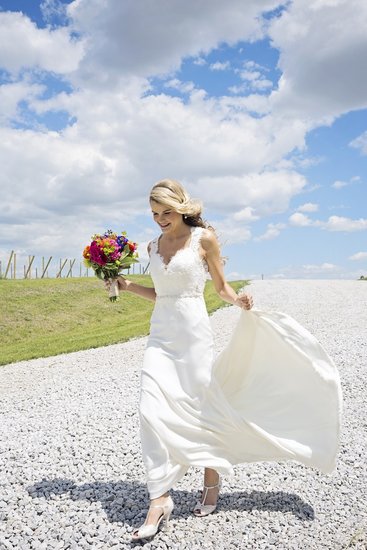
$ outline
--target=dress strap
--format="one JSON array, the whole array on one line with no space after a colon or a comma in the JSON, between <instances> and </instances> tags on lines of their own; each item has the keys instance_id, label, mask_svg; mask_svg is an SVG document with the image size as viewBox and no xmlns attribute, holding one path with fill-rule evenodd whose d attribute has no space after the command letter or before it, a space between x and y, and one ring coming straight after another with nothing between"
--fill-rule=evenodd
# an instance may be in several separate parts
<instances>
[{"instance_id":1,"label":"dress strap","mask_svg":"<svg viewBox=\"0 0 367 550\"><path fill-rule=\"evenodd\" d=\"M157 254L158 248L158 241L159 237L155 237L151 242L150 240L150 255L155 254Z\"/></svg>"},{"instance_id":2,"label":"dress strap","mask_svg":"<svg viewBox=\"0 0 367 550\"><path fill-rule=\"evenodd\" d=\"M191 247L193 251L197 252L199 248L200 239L202 234L203 228L201 227L193 227L192 230L192 234L190 243L190 247Z\"/></svg>"},{"instance_id":3,"label":"dress strap","mask_svg":"<svg viewBox=\"0 0 367 550\"><path fill-rule=\"evenodd\" d=\"M192 236L190 244L190 246L196 256L200 259L200 263L201 265L204 269L207 274L209 273L209 270L207 262L203 259L202 259L200 254L199 251L200 242L203 232L205 228L201 227L193 227L192 232Z\"/></svg>"}]
</instances>

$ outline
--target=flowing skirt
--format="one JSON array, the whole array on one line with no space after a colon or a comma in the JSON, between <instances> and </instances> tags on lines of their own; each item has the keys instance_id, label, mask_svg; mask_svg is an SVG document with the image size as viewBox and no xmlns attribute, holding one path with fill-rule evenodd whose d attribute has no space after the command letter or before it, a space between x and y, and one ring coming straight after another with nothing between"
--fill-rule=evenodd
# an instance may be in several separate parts
<instances>
[{"instance_id":1,"label":"flowing skirt","mask_svg":"<svg viewBox=\"0 0 367 550\"><path fill-rule=\"evenodd\" d=\"M157 299L151 321L151 330L146 349L141 374L140 413L140 426L143 458L147 474L147 486L151 498L156 498L171 488L186 472L189 466L211 467L221 474L232 474L234 464L258 461L295 460L328 473L334 469L338 447L342 400L339 377L335 365L315 338L290 316L279 312L249 311L242 310L229 342L220 354L214 359L212 330L203 297Z\"/></svg>"}]
</instances>

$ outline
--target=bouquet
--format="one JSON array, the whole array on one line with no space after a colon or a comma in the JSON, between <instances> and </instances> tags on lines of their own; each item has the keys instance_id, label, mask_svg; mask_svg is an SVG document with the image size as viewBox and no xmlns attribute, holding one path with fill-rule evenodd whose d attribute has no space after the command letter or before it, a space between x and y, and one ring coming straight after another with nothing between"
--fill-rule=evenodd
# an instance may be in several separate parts
<instances>
[{"instance_id":1,"label":"bouquet","mask_svg":"<svg viewBox=\"0 0 367 550\"><path fill-rule=\"evenodd\" d=\"M85 247L83 254L85 265L93 269L97 277L104 280L108 279L112 279L109 292L109 297L111 301L117 301L119 294L117 278L123 269L128 269L132 264L137 262L138 253L136 251L138 245L128 239L124 230L120 236L110 230L101 235L97 234L93 235L91 244Z\"/></svg>"}]
</instances>

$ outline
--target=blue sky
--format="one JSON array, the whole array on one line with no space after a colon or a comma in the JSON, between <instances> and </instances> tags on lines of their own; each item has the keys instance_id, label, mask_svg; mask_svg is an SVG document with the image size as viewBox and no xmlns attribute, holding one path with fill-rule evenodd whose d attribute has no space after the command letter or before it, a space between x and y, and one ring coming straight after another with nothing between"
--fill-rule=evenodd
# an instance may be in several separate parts
<instances>
[{"instance_id":1,"label":"blue sky","mask_svg":"<svg viewBox=\"0 0 367 550\"><path fill-rule=\"evenodd\" d=\"M17 252L20 266L30 254L60 258L77 258L92 234L103 229L127 230L129 236L139 243L142 263L147 263L146 245L157 233L147 202L149 190L157 180L170 176L182 182L193 196L204 201L204 217L216 227L227 260L227 278L356 278L367 273L367 93L367 6L357 0L295 0L289 3L272 0L208 0L201 2L173 0L168 6L164 0L131 2L115 0L41 1L0 0L0 147L2 206L0 213L0 258L4 265L12 249Z\"/></svg>"}]
</instances>

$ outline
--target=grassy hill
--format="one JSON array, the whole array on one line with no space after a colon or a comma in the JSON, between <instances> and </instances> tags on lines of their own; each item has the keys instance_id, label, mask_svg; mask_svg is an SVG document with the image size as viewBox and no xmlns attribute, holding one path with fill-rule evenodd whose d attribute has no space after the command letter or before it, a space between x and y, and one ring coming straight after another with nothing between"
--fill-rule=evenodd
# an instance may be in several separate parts
<instances>
[{"instance_id":1,"label":"grassy hill","mask_svg":"<svg viewBox=\"0 0 367 550\"><path fill-rule=\"evenodd\" d=\"M0 365L22 360L43 357L102 346L126 341L131 338L148 334L150 318L154 303L128 293L123 293L119 301L111 304L101 281L94 277L89 278L26 280L0 280ZM216 295L212 282L208 280L205 291L205 299L209 314L226 304ZM130 279L147 286L153 286L150 276L144 275L129 275ZM229 283L236 291L245 285L247 281L237 281Z\"/></svg>"}]
</instances>

